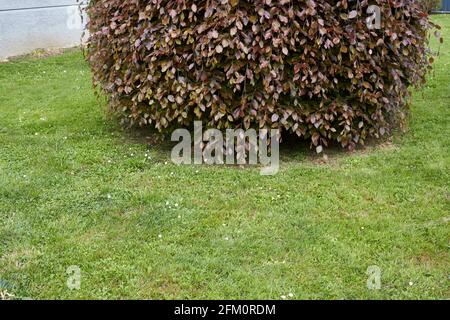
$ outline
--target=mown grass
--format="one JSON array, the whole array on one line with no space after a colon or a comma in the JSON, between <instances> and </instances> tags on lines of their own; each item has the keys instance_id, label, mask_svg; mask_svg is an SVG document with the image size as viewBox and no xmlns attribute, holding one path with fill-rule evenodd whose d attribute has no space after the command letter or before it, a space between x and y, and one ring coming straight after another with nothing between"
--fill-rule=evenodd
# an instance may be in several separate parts
<instances>
[{"instance_id":1,"label":"mown grass","mask_svg":"<svg viewBox=\"0 0 450 320\"><path fill-rule=\"evenodd\" d=\"M26 58L0 65L0 286L18 298L49 299L117 298L122 299L218 298L279 299L283 295L293 299L313 298L336 299L448 299L449 253L449 186L450 16L437 16L433 19L443 26L442 34L447 40L440 48L441 54L424 90L415 94L408 133L394 137L392 142L350 154L342 152L331 155L328 163L317 162L305 148L283 153L280 173L272 177L261 177L257 168L238 169L230 167L176 166L170 162L168 151L129 138L105 112L93 95L88 67L78 51L44 59ZM367 289L367 268L374 265L382 269L381 290ZM70 290L67 286L67 268L73 265L81 267L81 290Z\"/></svg>"}]
</instances>

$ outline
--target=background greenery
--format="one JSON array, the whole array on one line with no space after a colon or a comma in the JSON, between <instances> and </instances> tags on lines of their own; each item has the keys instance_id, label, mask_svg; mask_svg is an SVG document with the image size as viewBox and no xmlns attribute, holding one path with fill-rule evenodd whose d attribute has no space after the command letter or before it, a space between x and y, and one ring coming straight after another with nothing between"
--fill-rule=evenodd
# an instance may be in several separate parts
<instances>
[{"instance_id":1,"label":"background greenery","mask_svg":"<svg viewBox=\"0 0 450 320\"><path fill-rule=\"evenodd\" d=\"M424 90L415 94L408 132L382 144L352 153L330 152L328 161L317 158L304 146L285 146L282 155L281 173L272 177L261 177L257 168L178 166L171 164L169 150L163 147L148 147L142 140L123 133L112 119L108 119L92 92L88 67L78 51L44 59L27 58L0 65L0 289L18 297L75 299L82 298L261 298L265 299L336 298L403 298L448 298L449 240L449 186L450 16L435 16L434 20L443 26L442 34L447 40L440 48L441 54ZM77 264L82 270L81 291L70 291L66 285L66 268ZM368 291L366 270L373 264L382 269L382 288L378 291ZM433 38L433 48L438 49L438 43Z\"/></svg>"}]
</instances>

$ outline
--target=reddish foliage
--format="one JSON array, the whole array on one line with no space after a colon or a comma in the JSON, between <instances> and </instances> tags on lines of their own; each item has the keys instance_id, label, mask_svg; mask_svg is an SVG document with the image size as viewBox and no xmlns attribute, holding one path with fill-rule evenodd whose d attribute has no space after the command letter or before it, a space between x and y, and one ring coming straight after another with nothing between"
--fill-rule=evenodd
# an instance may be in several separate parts
<instances>
[{"instance_id":1,"label":"reddish foliage","mask_svg":"<svg viewBox=\"0 0 450 320\"><path fill-rule=\"evenodd\" d=\"M94 85L99 86L108 94L113 110L133 125L152 126L163 132L181 126L188 127L198 118L207 126L221 129L232 128L280 128L312 141L312 146L327 145L331 141L337 141L344 147L351 148L371 137L378 137L389 132L392 127L404 121L408 103L408 87L421 85L430 66L427 34L432 25L416 0L336 1L314 0L301 1L283 0L147 0L91 0L88 8L90 37L87 49L87 57L94 73ZM382 21L380 29L369 29L366 23L368 5L376 4L381 7Z\"/></svg>"}]
</instances>

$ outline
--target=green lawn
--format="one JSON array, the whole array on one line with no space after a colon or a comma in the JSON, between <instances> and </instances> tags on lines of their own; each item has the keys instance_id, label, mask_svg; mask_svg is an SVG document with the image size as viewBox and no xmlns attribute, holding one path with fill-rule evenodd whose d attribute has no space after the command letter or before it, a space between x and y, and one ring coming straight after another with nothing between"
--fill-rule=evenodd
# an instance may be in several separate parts
<instances>
[{"instance_id":1,"label":"green lawn","mask_svg":"<svg viewBox=\"0 0 450 320\"><path fill-rule=\"evenodd\" d=\"M450 15L433 17L442 27L445 40L426 89L415 94L409 128L405 134L395 136L393 141L353 153L333 152L327 162L320 161L302 146L283 152L280 174L270 177L260 176L258 168L176 166L170 162L170 150L159 147L148 148L142 141L122 132L114 120L109 118L91 88L89 69L78 51L44 59L26 58L0 65L0 292L9 292L19 298L48 299L118 298L123 299L219 298L278 299L284 295L289 299L317 298L332 299L382 299L449 298L450 142ZM69 290L66 284L68 266L77 265L81 270L81 290ZM381 290L367 289L367 268L374 265L381 269Z\"/></svg>"}]
</instances>

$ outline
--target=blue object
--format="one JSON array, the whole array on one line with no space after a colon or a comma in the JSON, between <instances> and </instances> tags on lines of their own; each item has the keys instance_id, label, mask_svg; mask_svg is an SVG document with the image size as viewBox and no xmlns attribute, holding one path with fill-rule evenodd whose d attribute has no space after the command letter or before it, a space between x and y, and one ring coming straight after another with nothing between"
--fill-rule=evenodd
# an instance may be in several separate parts
<instances>
[{"instance_id":1,"label":"blue object","mask_svg":"<svg viewBox=\"0 0 450 320\"><path fill-rule=\"evenodd\" d=\"M450 0L442 0L442 3L440 11L442 12L446 12L450 13Z\"/></svg>"}]
</instances>

